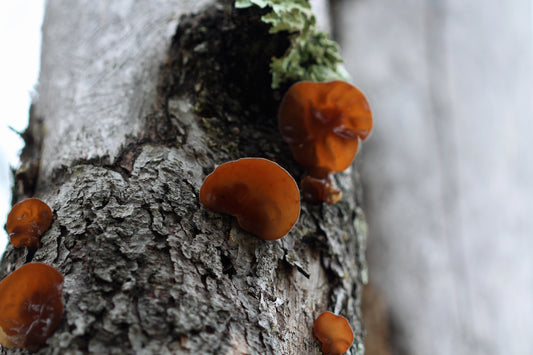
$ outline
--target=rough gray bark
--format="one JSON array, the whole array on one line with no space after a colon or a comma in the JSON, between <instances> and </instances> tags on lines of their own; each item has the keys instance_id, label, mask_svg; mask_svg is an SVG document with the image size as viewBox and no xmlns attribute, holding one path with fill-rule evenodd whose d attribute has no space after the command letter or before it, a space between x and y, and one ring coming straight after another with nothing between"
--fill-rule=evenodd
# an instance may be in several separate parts
<instances>
[{"instance_id":1,"label":"rough gray bark","mask_svg":"<svg viewBox=\"0 0 533 355\"><path fill-rule=\"evenodd\" d=\"M127 2L51 0L47 6L43 31L43 55L38 99L33 108L23 158L29 167L41 162L37 176L19 173L15 199L30 193L50 203L55 215L51 229L42 237L42 247L34 254L8 246L1 265L2 277L29 261L40 261L56 267L65 275L65 311L61 324L40 354L114 353L310 354L319 352L319 344L312 334L313 319L326 309L347 316L356 336L349 354L363 354L360 308L361 287L366 277L364 253L366 224L360 207L361 193L357 174L353 169L338 175L337 182L344 192L343 201L334 206L310 206L304 203L298 223L284 239L265 243L240 229L234 218L209 212L198 203L198 192L204 178L220 163L245 156L262 156L278 162L298 179L303 172L293 161L276 128L276 107L281 93L269 90L268 60L287 45L284 36L269 37L256 11L233 12L229 3L221 4L208 1L145 1Z\"/></svg>"}]
</instances>

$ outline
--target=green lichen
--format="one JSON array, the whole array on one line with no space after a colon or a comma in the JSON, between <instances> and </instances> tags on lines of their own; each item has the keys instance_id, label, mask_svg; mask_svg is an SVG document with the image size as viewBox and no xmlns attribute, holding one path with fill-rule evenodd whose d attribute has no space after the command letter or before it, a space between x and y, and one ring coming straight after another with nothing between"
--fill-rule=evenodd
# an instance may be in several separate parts
<instances>
[{"instance_id":1,"label":"green lichen","mask_svg":"<svg viewBox=\"0 0 533 355\"><path fill-rule=\"evenodd\" d=\"M283 57L274 57L271 62L272 80L272 88L279 88L280 84L287 82L294 82L304 80L319 81L342 80L349 80L349 75L344 67L337 43L331 40L327 34L318 30L316 26L316 19L312 11L309 1L305 0L235 0L235 8L244 8L255 6L262 8L268 7L272 10L262 17L262 21L271 25L269 33L277 33L283 31L289 31L291 44Z\"/></svg>"}]
</instances>

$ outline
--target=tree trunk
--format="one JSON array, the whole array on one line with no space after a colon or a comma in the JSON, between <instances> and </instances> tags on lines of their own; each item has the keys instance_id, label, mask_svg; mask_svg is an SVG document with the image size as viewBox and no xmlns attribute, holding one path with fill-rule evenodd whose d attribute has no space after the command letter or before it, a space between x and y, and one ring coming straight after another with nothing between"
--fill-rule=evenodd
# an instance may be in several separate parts
<instances>
[{"instance_id":1,"label":"tree trunk","mask_svg":"<svg viewBox=\"0 0 533 355\"><path fill-rule=\"evenodd\" d=\"M302 204L299 221L287 236L275 242L262 241L241 229L233 217L208 211L199 203L198 192L205 177L219 164L245 156L264 157L278 162L298 180L303 173L277 131L276 112L282 92L270 89L269 59L274 55L282 55L287 45L287 34L269 35L258 9L234 10L229 2L175 0L171 1L140 0L133 2L50 0L47 5L43 31L42 65L38 90L39 96L33 106L23 154L23 168L17 174L14 202L31 195L48 202L55 214L52 225L42 238L42 247L34 253L8 246L0 270L3 277L27 262L43 262L55 267L65 275L64 312L61 324L39 353L89 353L300 354L320 353L320 345L311 331L315 317L327 310L346 316L354 330L355 340L349 354L363 354L360 308L362 285L367 276L364 256L366 223L360 206L361 194L358 175L352 168L336 177L344 199L334 206Z\"/></svg>"},{"instance_id":2,"label":"tree trunk","mask_svg":"<svg viewBox=\"0 0 533 355\"><path fill-rule=\"evenodd\" d=\"M379 0L360 1L340 0L335 11L336 25L342 29L340 40L348 69L364 89L376 117L373 137L364 147L362 178L364 184L369 227L368 257L370 280L385 298L391 322L391 341L395 354L436 355L533 354L532 270L533 192L533 31L530 0L480 2L455 0L409 1Z\"/></svg>"}]
</instances>

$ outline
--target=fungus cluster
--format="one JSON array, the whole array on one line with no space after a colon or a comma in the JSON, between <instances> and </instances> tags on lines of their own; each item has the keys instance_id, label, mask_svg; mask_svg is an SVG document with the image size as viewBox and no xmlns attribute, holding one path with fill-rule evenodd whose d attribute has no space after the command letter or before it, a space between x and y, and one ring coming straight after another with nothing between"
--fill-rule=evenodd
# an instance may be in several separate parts
<instances>
[{"instance_id":1,"label":"fungus cluster","mask_svg":"<svg viewBox=\"0 0 533 355\"><path fill-rule=\"evenodd\" d=\"M310 202L316 202L323 201L329 204L337 203L341 197L341 193L335 186L331 177L333 173L345 170L352 162L358 150L360 142L368 137L372 128L372 115L366 98L357 88L343 81L321 82L313 82L304 81L293 84L283 98L279 110L278 119L279 129L283 138L289 145L295 160L308 169L309 176L301 185L305 199Z\"/></svg>"},{"instance_id":2,"label":"fungus cluster","mask_svg":"<svg viewBox=\"0 0 533 355\"><path fill-rule=\"evenodd\" d=\"M6 277L0 283L0 344L5 347L25 348L31 351L36 351L54 331L60 321L63 310L62 294L63 284L63 277L59 271L52 267L42 263L30 263L22 266Z\"/></svg>"},{"instance_id":3,"label":"fungus cluster","mask_svg":"<svg viewBox=\"0 0 533 355\"><path fill-rule=\"evenodd\" d=\"M15 204L8 215L6 225L6 229L9 235L11 243L18 248L22 247L37 248L40 246L40 237L49 227L52 221L53 216L50 207L42 201L36 198L29 198Z\"/></svg>"},{"instance_id":4,"label":"fungus cluster","mask_svg":"<svg viewBox=\"0 0 533 355\"><path fill-rule=\"evenodd\" d=\"M307 82L299 82L293 85L284 96L280 105L278 117L279 129L283 138L289 145L295 160L307 169L308 175L303 178L300 186L305 200L312 203L325 202L332 205L342 198L341 191L334 186L332 175L336 172L342 171L350 166L358 150L360 142L368 137L372 128L372 115L366 98L357 88L343 81L334 81L329 83ZM223 164L215 169L205 180L200 191L200 201L207 209L235 216L242 228L265 240L276 240L287 234L298 219L300 207L298 188L293 178L277 164L262 158L245 158ZM347 320L330 312L324 312L316 319L313 329L315 336L321 341L323 354L341 354L347 351L353 343L354 336Z\"/></svg>"},{"instance_id":5,"label":"fungus cluster","mask_svg":"<svg viewBox=\"0 0 533 355\"><path fill-rule=\"evenodd\" d=\"M364 95L356 88L346 82L334 81L329 83L301 82L294 84L284 96L279 109L279 129L283 138L289 145L295 159L307 169L308 175L300 182L304 198L313 203L325 202L332 205L341 199L341 193L333 183L332 174L346 169L352 163L361 141L367 138L372 128L372 115ZM300 194L297 184L287 171L275 163L261 158L244 158L218 166L205 180L200 191L200 201L207 209L235 216L240 226L263 240L276 240L286 235L298 220L300 209ZM0 344L9 348L15 347L36 351L48 339L60 322L63 310L62 294L64 278L55 268L42 263L30 263L19 268L0 282ZM39 248L41 235L50 227L53 217L50 207L39 199L31 198L15 204L8 216L6 227L12 244L16 247ZM322 344L323 354L341 354L347 351L353 342L353 333L346 319L325 311L314 321L313 332Z\"/></svg>"},{"instance_id":6,"label":"fungus cluster","mask_svg":"<svg viewBox=\"0 0 533 355\"><path fill-rule=\"evenodd\" d=\"M274 162L261 158L244 158L223 164L215 169L205 180L200 191L200 201L207 208L216 212L229 214L236 217L240 226L244 229L264 240L276 240L287 234L298 219L300 208L300 194L296 183L287 171Z\"/></svg>"},{"instance_id":7,"label":"fungus cluster","mask_svg":"<svg viewBox=\"0 0 533 355\"><path fill-rule=\"evenodd\" d=\"M315 321L313 328L314 335L317 337L322 344L322 352L327 355L337 355L345 353L349 349L353 342L354 338L353 332L348 322L344 317L336 315L330 312L323 312Z\"/></svg>"}]
</instances>

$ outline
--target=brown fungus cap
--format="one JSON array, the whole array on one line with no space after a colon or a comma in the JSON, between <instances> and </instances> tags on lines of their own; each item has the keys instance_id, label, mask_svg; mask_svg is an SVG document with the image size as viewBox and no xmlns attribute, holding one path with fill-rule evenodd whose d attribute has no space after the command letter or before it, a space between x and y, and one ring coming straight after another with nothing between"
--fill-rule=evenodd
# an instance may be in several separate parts
<instances>
[{"instance_id":1,"label":"brown fungus cap","mask_svg":"<svg viewBox=\"0 0 533 355\"><path fill-rule=\"evenodd\" d=\"M261 158L245 158L223 164L205 179L200 191L200 201L207 208L216 212L230 214L236 217L240 226L246 230L265 240L276 240L286 235L297 221L300 209L300 197L297 184L287 171L274 162Z\"/></svg>"},{"instance_id":2,"label":"brown fungus cap","mask_svg":"<svg viewBox=\"0 0 533 355\"><path fill-rule=\"evenodd\" d=\"M315 169L332 172L345 170L351 163L357 152L360 140L364 140L369 135L372 128L372 115L366 98L357 88L343 81L334 81L326 83L303 81L292 85L283 98L280 107L278 116L279 129L284 140L289 144L295 159L302 165L310 169L310 174Z\"/></svg>"},{"instance_id":3,"label":"brown fungus cap","mask_svg":"<svg viewBox=\"0 0 533 355\"><path fill-rule=\"evenodd\" d=\"M0 283L0 343L5 347L25 348L31 351L36 351L43 344L54 331L61 319L63 310L62 293L64 279L60 272L54 268L42 263L31 263L22 266L6 277Z\"/></svg>"},{"instance_id":4,"label":"brown fungus cap","mask_svg":"<svg viewBox=\"0 0 533 355\"><path fill-rule=\"evenodd\" d=\"M52 221L53 216L50 208L46 203L36 198L29 198L15 204L8 215L6 229L9 235L11 243L18 248L25 246L32 248L38 248L40 245L40 237L49 227Z\"/></svg>"},{"instance_id":5,"label":"brown fungus cap","mask_svg":"<svg viewBox=\"0 0 533 355\"><path fill-rule=\"evenodd\" d=\"M335 185L331 176L321 179L310 176L312 175L307 175L301 180L300 187L303 194L303 199L308 202L312 204L317 204L321 202L324 202L329 205L332 205L340 201L342 197L342 193Z\"/></svg>"},{"instance_id":6,"label":"brown fungus cap","mask_svg":"<svg viewBox=\"0 0 533 355\"><path fill-rule=\"evenodd\" d=\"M352 344L354 339L353 332L348 322L344 317L336 315L330 312L323 312L315 321L313 329L314 335L319 339L322 344L322 353L329 355L339 355L344 353L349 349Z\"/></svg>"}]
</instances>

